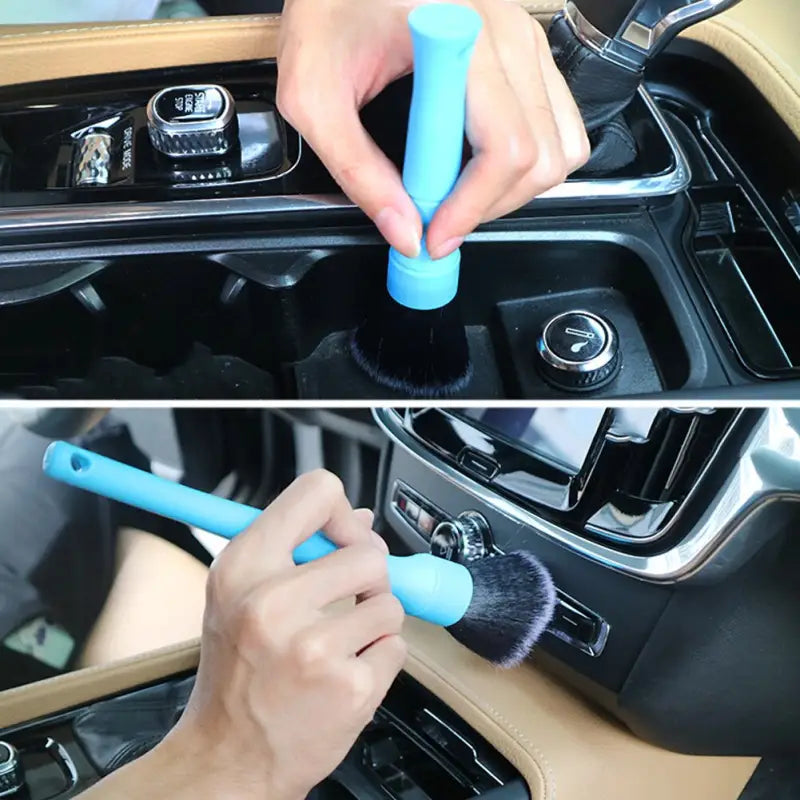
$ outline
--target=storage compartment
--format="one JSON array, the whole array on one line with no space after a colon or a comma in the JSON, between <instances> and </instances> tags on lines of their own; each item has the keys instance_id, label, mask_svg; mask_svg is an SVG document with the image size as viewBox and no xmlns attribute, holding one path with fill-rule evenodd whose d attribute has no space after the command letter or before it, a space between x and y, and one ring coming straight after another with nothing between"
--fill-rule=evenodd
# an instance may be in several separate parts
<instances>
[{"instance_id":1,"label":"storage compartment","mask_svg":"<svg viewBox=\"0 0 800 800\"><path fill-rule=\"evenodd\" d=\"M475 369L473 380L460 397L563 397L540 377L535 342L546 321L557 313L576 308L595 312L609 319L619 333L622 367L616 379L597 394L643 393L681 387L689 377L689 359L674 321L647 262L630 248L612 242L569 238L565 231L561 239L541 238L530 241L475 241L464 246L459 294ZM322 258L297 287L301 301L295 305L302 317L296 320L296 332L302 344L294 370L299 396L313 398L401 396L374 384L352 362L347 347L351 328L357 325L384 290L386 254L384 247L334 252ZM302 352L312 345L314 352Z\"/></svg>"},{"instance_id":2,"label":"storage compartment","mask_svg":"<svg viewBox=\"0 0 800 800\"><path fill-rule=\"evenodd\" d=\"M52 265L53 275L42 274L22 291L14 282L28 267L4 268L0 274L0 335L0 390L25 396L98 397L382 397L391 394L357 369L349 354L349 337L385 292L386 249L369 238L351 246L209 254L152 255ZM562 311L578 308L604 315L618 331L623 369L602 394L653 392L686 384L690 363L678 329L653 273L654 268L630 246L591 238L534 234L495 241L479 239L464 246L460 296L476 374L462 397L558 396L539 375L535 342L547 318Z\"/></svg>"},{"instance_id":3,"label":"storage compartment","mask_svg":"<svg viewBox=\"0 0 800 800\"><path fill-rule=\"evenodd\" d=\"M781 377L800 373L800 331L797 324L797 303L800 296L800 276L796 266L800 261L791 243L782 239L777 231L769 227L753 202L739 189L699 189L692 192L697 216L693 242L698 272L719 318L744 364L759 377Z\"/></svg>"}]
</instances>

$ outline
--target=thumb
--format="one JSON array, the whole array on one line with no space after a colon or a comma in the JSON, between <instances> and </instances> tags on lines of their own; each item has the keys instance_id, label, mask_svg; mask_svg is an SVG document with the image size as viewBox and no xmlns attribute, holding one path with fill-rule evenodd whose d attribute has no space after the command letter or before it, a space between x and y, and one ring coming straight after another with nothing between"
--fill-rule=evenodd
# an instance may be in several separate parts
<instances>
[{"instance_id":1,"label":"thumb","mask_svg":"<svg viewBox=\"0 0 800 800\"><path fill-rule=\"evenodd\" d=\"M325 108L315 107L312 122L298 129L348 197L372 219L387 242L400 252L410 257L419 256L422 231L422 223L415 205L406 192L397 169L381 150L362 125L356 106L340 97L333 101L325 101Z\"/></svg>"}]
</instances>

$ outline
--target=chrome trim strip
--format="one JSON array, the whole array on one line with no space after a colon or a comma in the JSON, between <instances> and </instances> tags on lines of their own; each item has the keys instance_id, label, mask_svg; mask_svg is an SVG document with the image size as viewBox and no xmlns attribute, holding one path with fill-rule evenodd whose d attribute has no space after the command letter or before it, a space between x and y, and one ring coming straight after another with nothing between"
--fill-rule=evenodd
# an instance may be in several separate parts
<instances>
[{"instance_id":1,"label":"chrome trim strip","mask_svg":"<svg viewBox=\"0 0 800 800\"><path fill-rule=\"evenodd\" d=\"M765 452L777 453L797 464L800 473L800 436L790 423L784 409L772 407L765 410L742 448L740 456L723 485L695 525L677 545L661 553L647 555L623 552L585 538L521 508L457 471L446 462L424 448L404 426L398 414L391 409L373 409L373 416L391 440L440 476L466 491L515 523L529 528L544 537L604 566L648 582L673 583L690 579L706 583L719 580L740 566L773 535L771 530L741 530L753 514L770 503L782 501L800 502L800 481L793 491L788 490L766 471L760 472L758 466Z\"/></svg>"},{"instance_id":2,"label":"chrome trim strip","mask_svg":"<svg viewBox=\"0 0 800 800\"><path fill-rule=\"evenodd\" d=\"M474 764L482 769L484 773L497 782L498 786L503 786L503 781L486 765L481 761L478 753L473 744L462 736L459 732L455 730L425 706L422 711L434 720L456 738L471 752Z\"/></svg>"},{"instance_id":3,"label":"chrome trim strip","mask_svg":"<svg viewBox=\"0 0 800 800\"><path fill-rule=\"evenodd\" d=\"M624 50L625 46L596 28L582 13L573 0L567 0L564 10L566 20L578 40L600 57L630 72L638 73L642 71L642 56L631 58L626 57Z\"/></svg>"},{"instance_id":4,"label":"chrome trim strip","mask_svg":"<svg viewBox=\"0 0 800 800\"><path fill-rule=\"evenodd\" d=\"M675 35L686 28L701 21L717 15L738 4L741 0L696 0L665 15L656 25L651 27L652 32L649 49L653 54L669 43L664 41L664 37L673 32Z\"/></svg>"},{"instance_id":5,"label":"chrome trim strip","mask_svg":"<svg viewBox=\"0 0 800 800\"><path fill-rule=\"evenodd\" d=\"M337 210L355 210L357 206L342 194L279 195L262 197L214 198L147 203L133 202L102 202L78 205L0 208L0 232L32 232L56 230L80 225L85 234L88 227L125 223L142 223L175 219L201 219L223 215L238 215L257 216ZM620 200L639 201L675 195L685 190L691 183L691 170L685 154L658 107L642 86L638 92L668 144L673 158L673 167L664 173L641 178L578 180L568 181L544 193L525 207L532 209L542 200L576 201ZM294 170L300 158L288 170L274 177L283 178Z\"/></svg>"}]
</instances>

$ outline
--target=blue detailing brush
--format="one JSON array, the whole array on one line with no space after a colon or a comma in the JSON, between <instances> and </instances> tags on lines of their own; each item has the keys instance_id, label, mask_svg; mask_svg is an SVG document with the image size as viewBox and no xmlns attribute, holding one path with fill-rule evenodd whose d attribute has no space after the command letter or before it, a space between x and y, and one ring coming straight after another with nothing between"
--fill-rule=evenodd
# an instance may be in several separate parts
<instances>
[{"instance_id":1,"label":"blue detailing brush","mask_svg":"<svg viewBox=\"0 0 800 800\"><path fill-rule=\"evenodd\" d=\"M435 261L428 253L423 239L421 255L411 260L391 248L387 276L388 294L353 336L352 351L355 361L379 383L411 395L442 396L452 395L465 387L472 373L466 334L456 301L460 264L460 250ZM472 9L455 4L435 3L416 7L408 17L414 51L414 82L402 180L426 227L443 200L451 193L460 173L463 150L467 77L471 56L483 23L479 14Z\"/></svg>"},{"instance_id":2,"label":"blue detailing brush","mask_svg":"<svg viewBox=\"0 0 800 800\"><path fill-rule=\"evenodd\" d=\"M525 658L551 619L555 603L555 592L549 574L535 558L524 552L482 559L469 567L425 554L406 556L387 556L391 589L408 614L447 628L461 642L478 654L501 666L514 666ZM43 469L49 476L74 486L228 538L233 537L247 528L261 514L261 510L180 485L64 442L53 442L44 456ZM315 533L292 553L295 562L301 564L326 556L337 548L322 533Z\"/></svg>"}]
</instances>

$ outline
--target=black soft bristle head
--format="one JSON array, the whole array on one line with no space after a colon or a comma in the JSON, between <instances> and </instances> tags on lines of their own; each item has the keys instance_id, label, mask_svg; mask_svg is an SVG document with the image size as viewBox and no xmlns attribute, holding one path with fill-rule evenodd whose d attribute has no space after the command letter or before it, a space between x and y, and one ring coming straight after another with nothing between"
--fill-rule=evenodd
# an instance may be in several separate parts
<instances>
[{"instance_id":1,"label":"black soft bristle head","mask_svg":"<svg viewBox=\"0 0 800 800\"><path fill-rule=\"evenodd\" d=\"M453 636L472 651L498 666L506 668L517 666L526 658L552 619L556 602L555 586L547 570L533 555L522 551L480 559L466 565L473 577L474 589L471 605L462 620L447 629Z\"/></svg>"},{"instance_id":2,"label":"black soft bristle head","mask_svg":"<svg viewBox=\"0 0 800 800\"><path fill-rule=\"evenodd\" d=\"M363 325L353 335L351 350L356 363L378 383L407 395L429 397L447 397L458 393L469 383L472 373L467 337L456 299L438 309L427 311L412 310L398 303L387 293L382 304L375 308Z\"/></svg>"}]
</instances>

